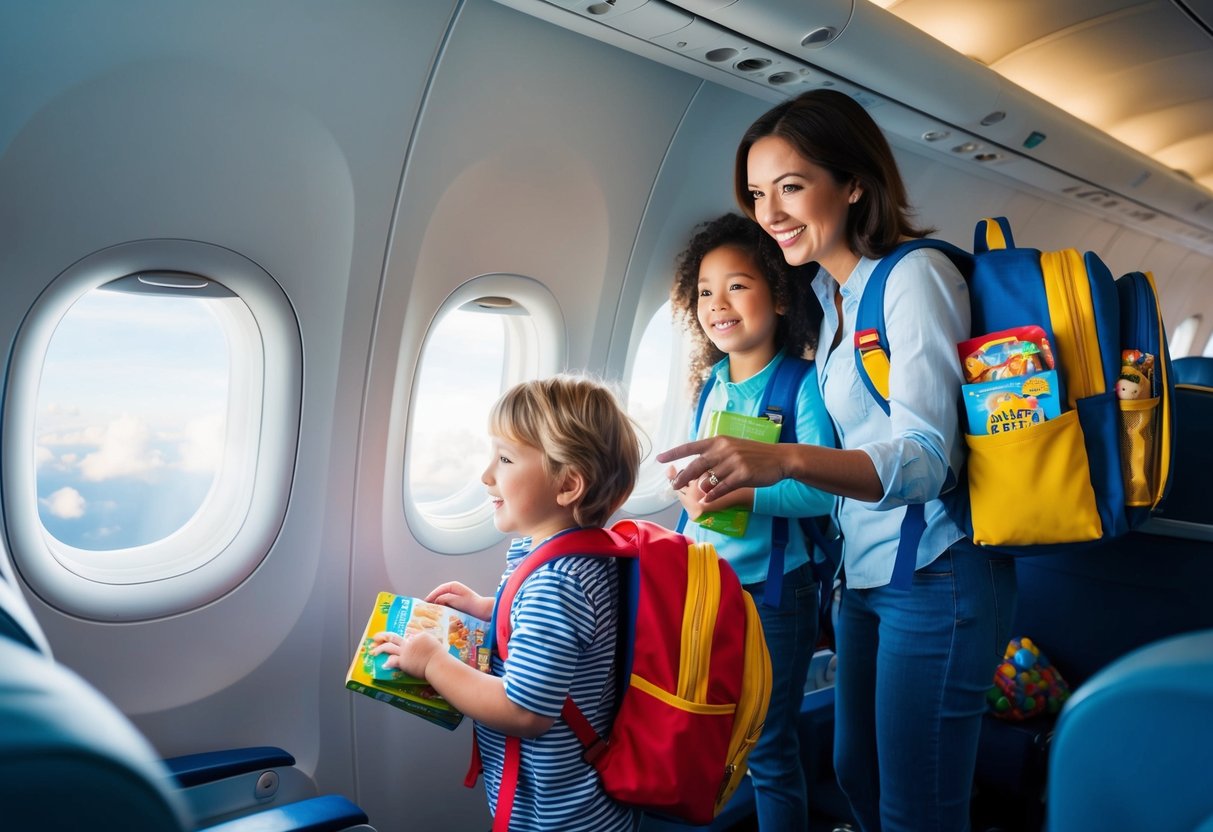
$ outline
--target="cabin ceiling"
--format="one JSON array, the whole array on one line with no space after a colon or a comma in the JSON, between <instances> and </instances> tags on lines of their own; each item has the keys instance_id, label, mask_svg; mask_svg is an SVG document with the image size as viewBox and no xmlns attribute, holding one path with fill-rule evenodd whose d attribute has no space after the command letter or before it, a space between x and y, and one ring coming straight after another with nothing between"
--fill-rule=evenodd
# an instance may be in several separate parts
<instances>
[{"instance_id":1,"label":"cabin ceiling","mask_svg":"<svg viewBox=\"0 0 1213 832\"><path fill-rule=\"evenodd\" d=\"M872 0L875 4L1022 87L1168 167L1213 190L1213 0L984 0Z\"/></svg>"}]
</instances>

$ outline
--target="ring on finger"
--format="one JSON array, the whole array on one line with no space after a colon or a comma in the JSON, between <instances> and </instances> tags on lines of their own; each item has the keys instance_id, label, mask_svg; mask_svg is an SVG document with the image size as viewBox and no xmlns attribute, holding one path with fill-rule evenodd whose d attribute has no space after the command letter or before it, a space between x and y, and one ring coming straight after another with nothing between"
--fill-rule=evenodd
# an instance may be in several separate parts
<instances>
[{"instance_id":1,"label":"ring on finger","mask_svg":"<svg viewBox=\"0 0 1213 832\"><path fill-rule=\"evenodd\" d=\"M708 473L708 480L710 485L714 487L718 485L720 481L713 471L709 470Z\"/></svg>"}]
</instances>

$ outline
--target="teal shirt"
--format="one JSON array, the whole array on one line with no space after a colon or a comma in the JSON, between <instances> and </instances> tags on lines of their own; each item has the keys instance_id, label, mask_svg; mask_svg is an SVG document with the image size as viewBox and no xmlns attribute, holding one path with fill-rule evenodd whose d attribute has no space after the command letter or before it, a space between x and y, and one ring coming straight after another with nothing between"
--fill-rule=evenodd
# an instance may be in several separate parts
<instances>
[{"instance_id":1,"label":"teal shirt","mask_svg":"<svg viewBox=\"0 0 1213 832\"><path fill-rule=\"evenodd\" d=\"M687 523L685 533L696 541L712 543L720 555L731 565L744 585L766 580L771 544L772 518L778 516L793 518L831 514L835 503L835 496L791 479L786 479L775 485L755 489L754 505L744 537L731 537L703 528L692 522ZM762 397L785 353L781 350L764 369L747 380L737 383L729 382L729 361L727 357L712 368L715 382L703 409L705 426L695 425L693 414L689 437L696 440L706 426L707 414L715 409L758 417ZM796 427L798 442L834 446L833 429L819 390L815 368L810 368L802 381L796 405ZM789 541L785 551L785 573L808 562L808 549L798 522L792 521L789 525Z\"/></svg>"}]
</instances>

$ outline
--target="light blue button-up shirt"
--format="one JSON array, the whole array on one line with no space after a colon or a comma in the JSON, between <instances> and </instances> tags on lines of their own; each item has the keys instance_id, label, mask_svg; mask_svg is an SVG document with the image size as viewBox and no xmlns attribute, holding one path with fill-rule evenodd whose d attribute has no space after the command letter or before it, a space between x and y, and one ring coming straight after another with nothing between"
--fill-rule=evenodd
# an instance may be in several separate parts
<instances>
[{"instance_id":1,"label":"light blue button-up shirt","mask_svg":"<svg viewBox=\"0 0 1213 832\"><path fill-rule=\"evenodd\" d=\"M741 538L726 536L689 522L684 532L695 541L712 543L720 555L731 565L744 585L766 580L771 546L772 518L778 516L796 518L830 514L835 502L834 496L792 479L786 479L774 485L755 489L753 511L748 521L746 532ZM760 372L743 381L734 383L729 380L729 365L727 357L713 368L715 381L703 408L704 424L697 429L692 415L689 438L697 439L706 428L707 414L714 410L731 411L742 415L757 416L763 395L785 353L781 350ZM796 430L799 443L834 446L833 432L816 380L816 369L810 368L801 384L796 403ZM785 550L785 573L807 562L808 556L803 534L797 521L789 522L789 540Z\"/></svg>"},{"instance_id":2,"label":"light blue button-up shirt","mask_svg":"<svg viewBox=\"0 0 1213 832\"><path fill-rule=\"evenodd\" d=\"M884 300L886 333L890 347L890 415L886 415L863 384L855 365L854 334L858 302L878 261L863 257L840 289L843 319L840 323L834 301L836 282L822 269L812 283L824 311L816 362L822 395L843 449L862 449L872 460L883 487L883 496L874 504L846 498L840 502L838 521L844 537L844 565L848 585L855 588L877 587L890 583L906 504L925 503L926 528L918 547L916 569L927 565L965 534L946 513L938 495L963 465L964 451L957 406L962 376L956 345L969 336L970 312L967 283L945 254L922 248L905 255L889 275ZM840 327L843 335L837 349L828 351Z\"/></svg>"}]
</instances>

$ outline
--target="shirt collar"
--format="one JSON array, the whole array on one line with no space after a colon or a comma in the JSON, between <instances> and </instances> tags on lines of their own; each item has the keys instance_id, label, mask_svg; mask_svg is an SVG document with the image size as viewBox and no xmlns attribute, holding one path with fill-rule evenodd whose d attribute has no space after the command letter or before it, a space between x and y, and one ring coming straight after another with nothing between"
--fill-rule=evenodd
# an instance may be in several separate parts
<instances>
[{"instance_id":1,"label":"shirt collar","mask_svg":"<svg viewBox=\"0 0 1213 832\"><path fill-rule=\"evenodd\" d=\"M734 383L729 381L729 360L727 356L713 367L712 372L717 384L727 385L738 395L745 397L757 397L766 387L768 381L785 356L786 352L782 347L764 368L754 375L742 382Z\"/></svg>"}]
</instances>

